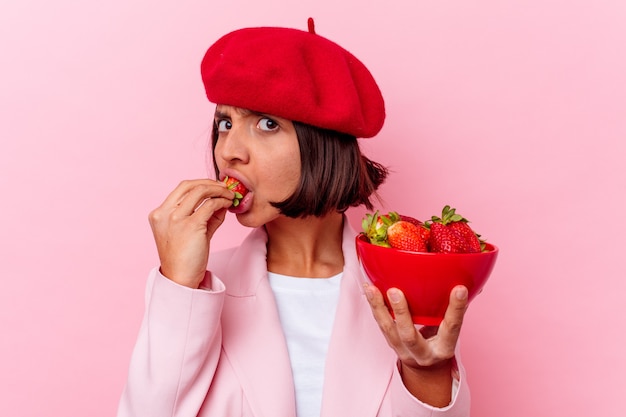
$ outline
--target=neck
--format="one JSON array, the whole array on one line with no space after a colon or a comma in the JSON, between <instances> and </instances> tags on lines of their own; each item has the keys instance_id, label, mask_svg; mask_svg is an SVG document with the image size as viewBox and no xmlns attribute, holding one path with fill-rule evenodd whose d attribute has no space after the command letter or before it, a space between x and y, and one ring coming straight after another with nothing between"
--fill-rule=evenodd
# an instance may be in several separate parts
<instances>
[{"instance_id":1,"label":"neck","mask_svg":"<svg viewBox=\"0 0 626 417\"><path fill-rule=\"evenodd\" d=\"M275 220L265 226L268 234L267 255L267 263L268 271L285 275L297 277L324 278L334 276L342 271L344 262L342 249L343 217L342 213L332 213L322 217L309 217L302 219L295 219L284 217Z\"/></svg>"}]
</instances>

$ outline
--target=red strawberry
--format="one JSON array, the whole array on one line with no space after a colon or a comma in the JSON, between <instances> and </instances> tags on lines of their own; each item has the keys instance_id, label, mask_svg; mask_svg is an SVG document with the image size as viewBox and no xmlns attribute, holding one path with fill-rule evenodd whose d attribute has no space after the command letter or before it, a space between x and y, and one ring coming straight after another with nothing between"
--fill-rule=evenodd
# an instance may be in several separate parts
<instances>
[{"instance_id":1,"label":"red strawberry","mask_svg":"<svg viewBox=\"0 0 626 417\"><path fill-rule=\"evenodd\" d=\"M471 253L480 252L482 251L482 245L478 235L471 229L467 222L459 221L450 224L449 227L457 231L464 239L467 245L467 252Z\"/></svg>"},{"instance_id":2,"label":"red strawberry","mask_svg":"<svg viewBox=\"0 0 626 417\"><path fill-rule=\"evenodd\" d=\"M248 192L244 185L237 179L233 177L228 177L228 176L224 178L224 182L227 186L227 188L235 193L235 197L233 200L233 207L237 207L242 199Z\"/></svg>"},{"instance_id":3,"label":"red strawberry","mask_svg":"<svg viewBox=\"0 0 626 417\"><path fill-rule=\"evenodd\" d=\"M399 220L387 228L387 241L392 248L417 252L428 252L427 240L423 238L421 231L424 227L415 225L415 224L407 221Z\"/></svg>"},{"instance_id":4,"label":"red strawberry","mask_svg":"<svg viewBox=\"0 0 626 417\"><path fill-rule=\"evenodd\" d=\"M431 220L426 223L430 230L429 247L431 252L450 253L472 253L481 251L481 242L478 235L468 226L468 220L455 212L456 210L447 205L442 211L442 218L432 216Z\"/></svg>"},{"instance_id":5,"label":"red strawberry","mask_svg":"<svg viewBox=\"0 0 626 417\"><path fill-rule=\"evenodd\" d=\"M425 226L423 222L419 220L409 216L403 215L399 215L400 219L400 220L408 222L413 224L419 227L419 232L422 239L427 243L429 239L430 234L430 230Z\"/></svg>"},{"instance_id":6,"label":"red strawberry","mask_svg":"<svg viewBox=\"0 0 626 417\"><path fill-rule=\"evenodd\" d=\"M423 224L423 222L419 220L409 216L400 214L399 217L400 220L408 222L413 224L417 226L422 226Z\"/></svg>"},{"instance_id":7,"label":"red strawberry","mask_svg":"<svg viewBox=\"0 0 626 417\"><path fill-rule=\"evenodd\" d=\"M364 232L369 239L370 243L381 246L411 251L428 252L427 244L429 231L423 225L419 220L406 216L402 216L395 212L390 212L386 215L381 215L377 212L372 215L368 213L362 224Z\"/></svg>"}]
</instances>

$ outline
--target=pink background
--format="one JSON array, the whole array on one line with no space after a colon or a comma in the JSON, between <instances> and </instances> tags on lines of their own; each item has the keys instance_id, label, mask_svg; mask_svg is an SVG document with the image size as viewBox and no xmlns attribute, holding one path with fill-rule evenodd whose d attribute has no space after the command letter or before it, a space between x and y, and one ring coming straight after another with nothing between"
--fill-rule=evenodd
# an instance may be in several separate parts
<instances>
[{"instance_id":1,"label":"pink background","mask_svg":"<svg viewBox=\"0 0 626 417\"><path fill-rule=\"evenodd\" d=\"M473 393L473 415L487 417L622 415L625 329L624 218L626 111L626 3L622 1L507 0L366 2L362 0L256 1L72 1L14 0L0 5L0 232L0 416L114 416L143 309L143 288L148 270L158 262L146 216L181 179L207 176L205 149L213 107L205 100L198 72L201 55L218 36L239 27L276 24L305 29L307 16L315 16L318 33L338 42L360 57L376 76L387 100L388 121L377 139L362 143L367 154L393 168L394 174L382 191L387 208L426 218L450 203L472 221L475 229L502 250L490 282L468 311L461 346ZM245 231L230 217L214 241L219 248L239 242ZM350 217L357 226L363 211L352 211Z\"/></svg>"}]
</instances>

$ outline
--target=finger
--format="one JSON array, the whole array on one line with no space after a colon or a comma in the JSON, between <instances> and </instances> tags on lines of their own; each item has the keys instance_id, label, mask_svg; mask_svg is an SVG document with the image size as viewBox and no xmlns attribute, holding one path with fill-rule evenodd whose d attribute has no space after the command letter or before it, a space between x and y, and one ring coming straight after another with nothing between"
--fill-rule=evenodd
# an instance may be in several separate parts
<instances>
[{"instance_id":1,"label":"finger","mask_svg":"<svg viewBox=\"0 0 626 417\"><path fill-rule=\"evenodd\" d=\"M232 202L234 197L234 193L228 189L215 184L211 184L201 183L190 189L187 192L178 203L177 211L183 215L190 215L203 206L214 207L214 210L226 203L222 202L215 204L210 204L212 199L226 199Z\"/></svg>"},{"instance_id":2,"label":"finger","mask_svg":"<svg viewBox=\"0 0 626 417\"><path fill-rule=\"evenodd\" d=\"M468 301L468 289L460 284L459 286L454 287L450 294L449 304L444 317L440 325L438 335L442 344L448 348L453 350L459 337L465 313L467 309Z\"/></svg>"},{"instance_id":3,"label":"finger","mask_svg":"<svg viewBox=\"0 0 626 417\"><path fill-rule=\"evenodd\" d=\"M189 193L189 191L195 188L199 185L206 185L210 184L218 186L227 189L226 185L220 182L208 179L196 179L194 180L187 180L181 181L177 187L168 195L163 203L163 206L175 206L180 203L183 198Z\"/></svg>"},{"instance_id":4,"label":"finger","mask_svg":"<svg viewBox=\"0 0 626 417\"><path fill-rule=\"evenodd\" d=\"M390 344L395 343L397 344L398 338L395 328L395 323L385 303L381 292L373 285L365 284L365 292L374 317L377 323Z\"/></svg>"},{"instance_id":5,"label":"finger","mask_svg":"<svg viewBox=\"0 0 626 417\"><path fill-rule=\"evenodd\" d=\"M387 295L394 314L396 325L396 330L398 334L400 342L407 348L419 354L425 351L426 347L424 339L420 333L416 330L407 301L402 291L396 288L392 288L387 291Z\"/></svg>"},{"instance_id":6,"label":"finger","mask_svg":"<svg viewBox=\"0 0 626 417\"><path fill-rule=\"evenodd\" d=\"M206 224L207 230L207 236L210 238L223 222L225 218L227 210L232 204L232 200L221 198L212 198L205 201L203 205L197 209L193 216L198 218L198 221Z\"/></svg>"},{"instance_id":7,"label":"finger","mask_svg":"<svg viewBox=\"0 0 626 417\"><path fill-rule=\"evenodd\" d=\"M211 238L217 229L223 222L227 212L227 208L233 203L226 199L228 206L215 211L208 220L207 225L207 235Z\"/></svg>"}]
</instances>

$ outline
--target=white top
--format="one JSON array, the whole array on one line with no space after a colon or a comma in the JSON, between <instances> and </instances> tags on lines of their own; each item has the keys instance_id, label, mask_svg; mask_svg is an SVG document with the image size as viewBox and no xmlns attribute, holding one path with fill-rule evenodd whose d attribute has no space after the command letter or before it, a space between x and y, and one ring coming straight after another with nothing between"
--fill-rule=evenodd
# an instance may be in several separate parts
<instances>
[{"instance_id":1,"label":"white top","mask_svg":"<svg viewBox=\"0 0 626 417\"><path fill-rule=\"evenodd\" d=\"M320 417L321 409L325 362L339 295L342 273L329 278L304 278L287 276L268 272L269 281L275 297L281 322L286 339L294 379L297 417Z\"/></svg>"}]
</instances>

